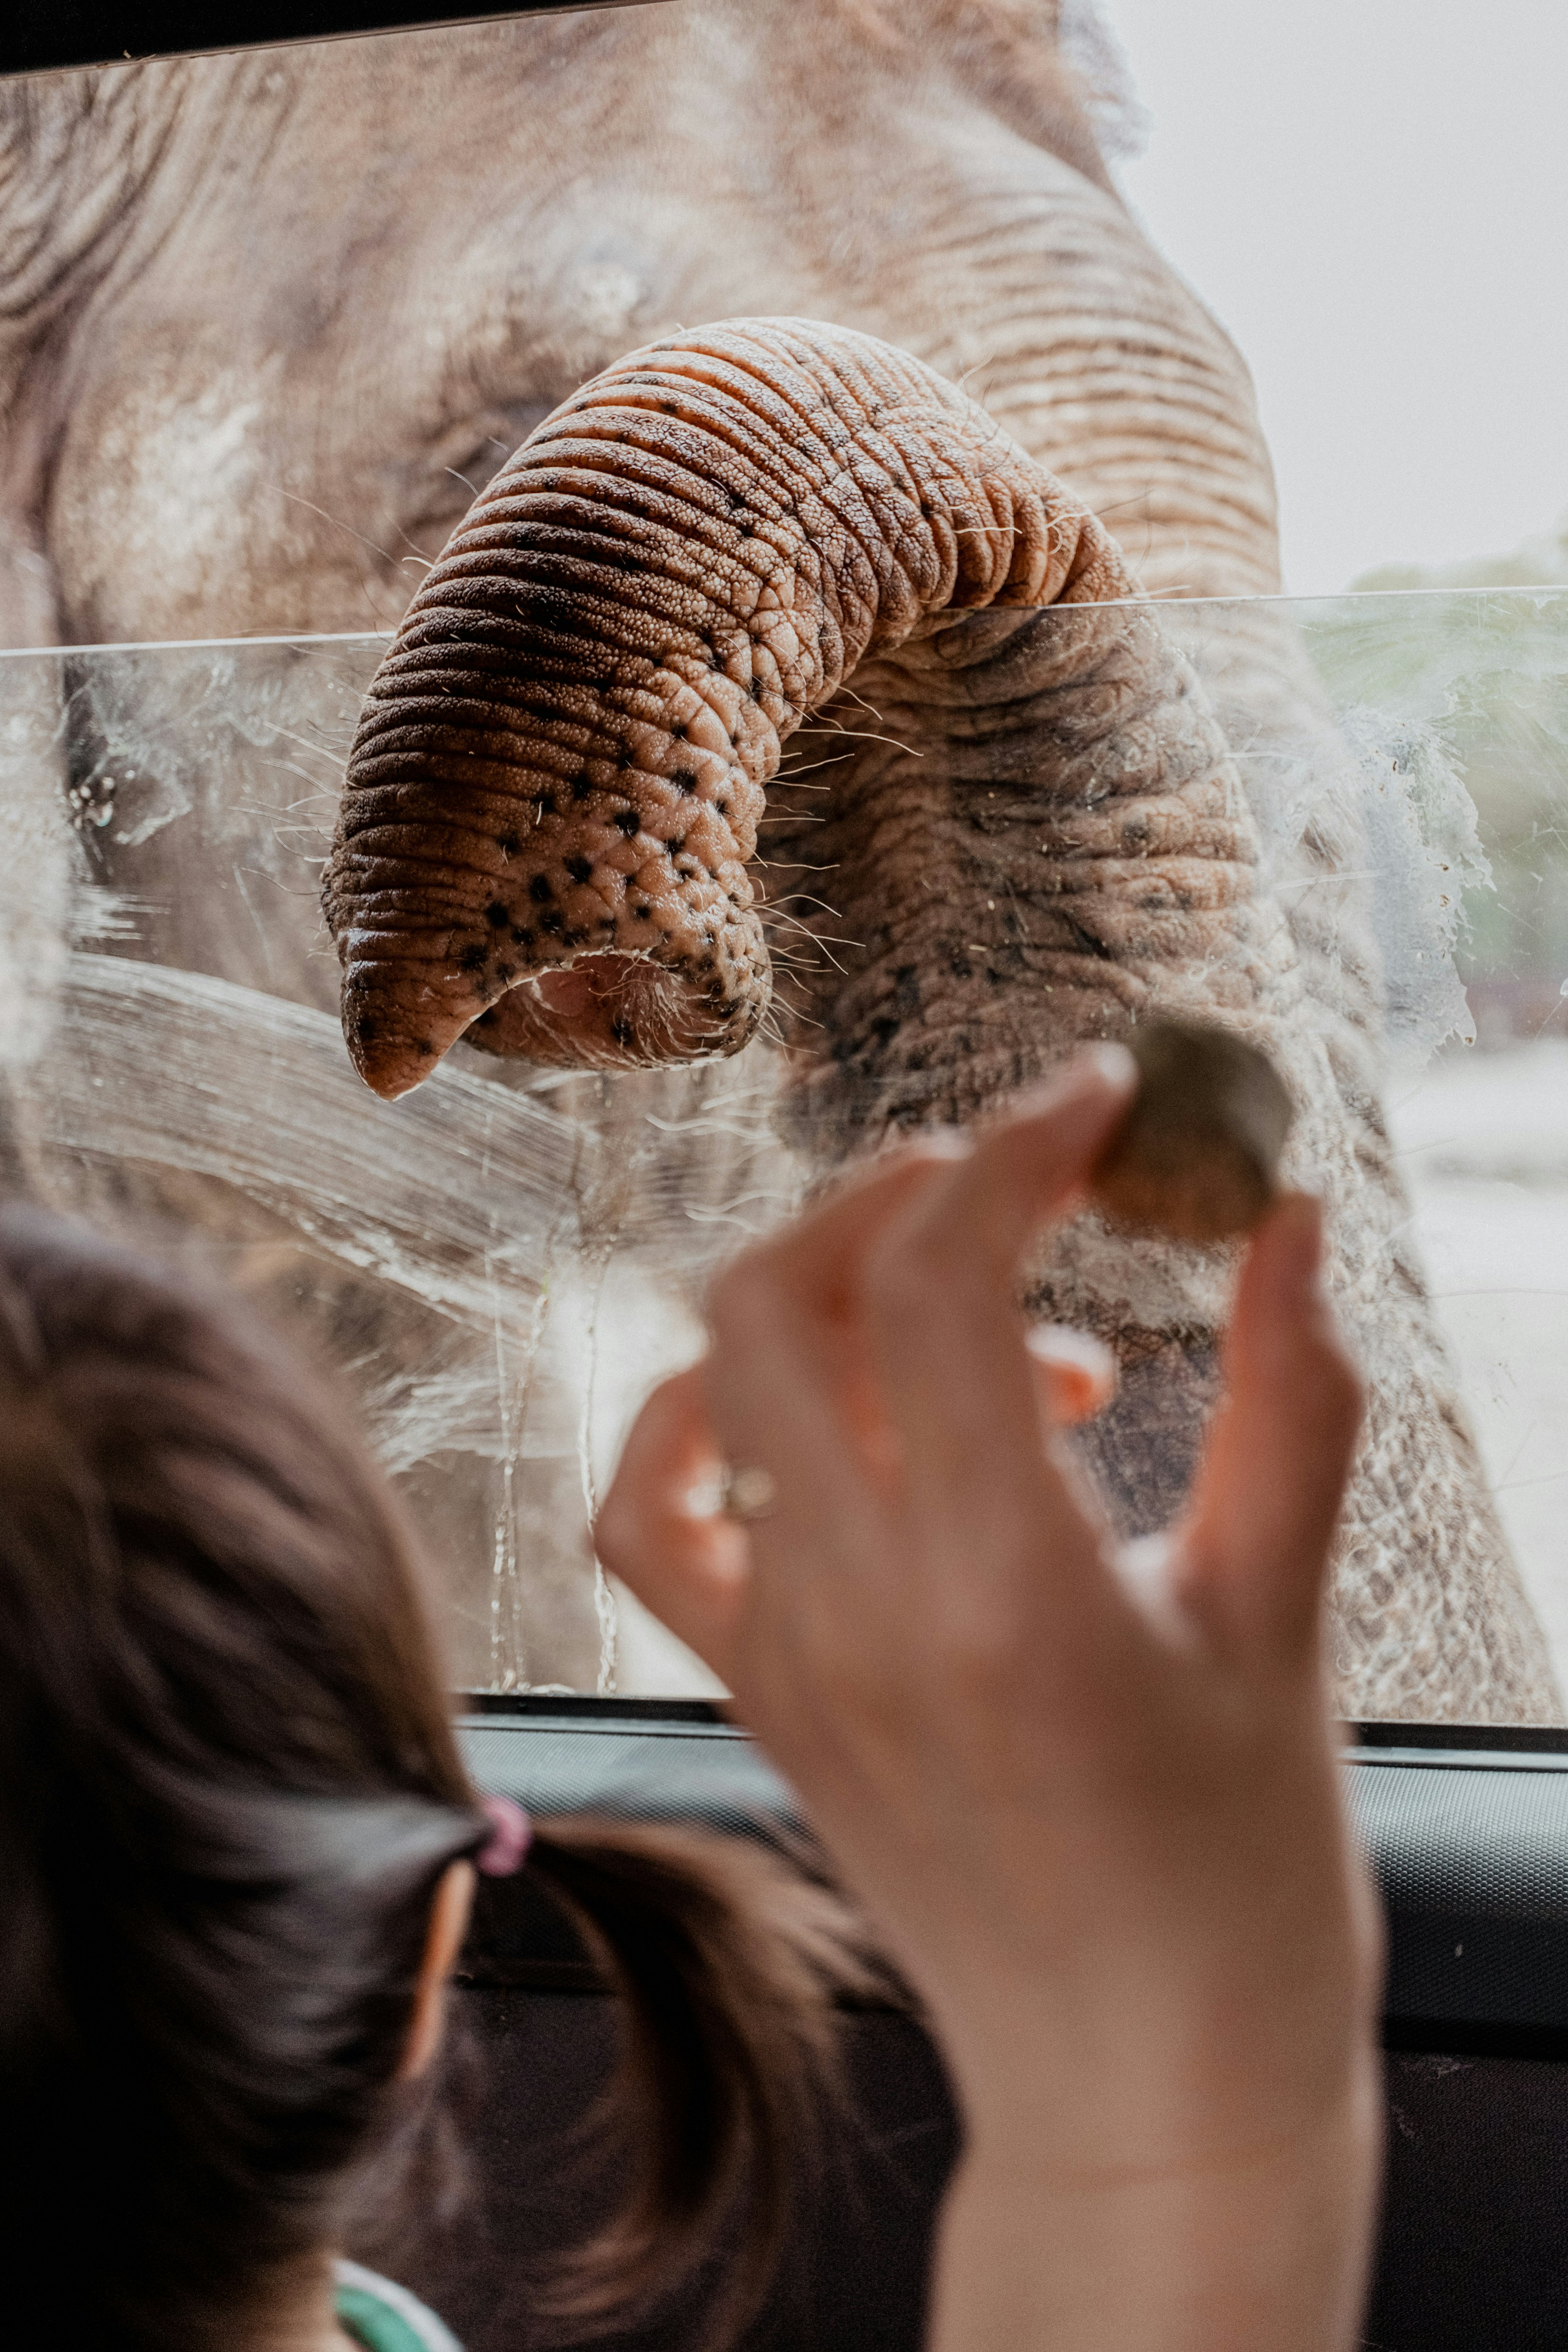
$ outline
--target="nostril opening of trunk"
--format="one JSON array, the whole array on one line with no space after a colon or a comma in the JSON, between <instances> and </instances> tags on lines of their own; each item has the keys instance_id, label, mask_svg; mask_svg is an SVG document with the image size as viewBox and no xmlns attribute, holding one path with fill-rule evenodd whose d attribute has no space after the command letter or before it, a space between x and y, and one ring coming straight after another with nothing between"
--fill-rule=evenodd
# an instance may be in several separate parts
<instances>
[{"instance_id":1,"label":"nostril opening of trunk","mask_svg":"<svg viewBox=\"0 0 1568 2352\"><path fill-rule=\"evenodd\" d=\"M625 992L626 976L609 968L626 963L631 960L616 955L602 955L568 968L542 972L523 984L548 1012L569 1024L595 1017L598 1007Z\"/></svg>"},{"instance_id":2,"label":"nostril opening of trunk","mask_svg":"<svg viewBox=\"0 0 1568 2352\"><path fill-rule=\"evenodd\" d=\"M684 975L630 953L600 950L520 981L475 1020L466 1034L466 1043L490 1053L569 1066L636 1066L689 1058L726 1049L730 1022L716 1020L710 992Z\"/></svg>"}]
</instances>

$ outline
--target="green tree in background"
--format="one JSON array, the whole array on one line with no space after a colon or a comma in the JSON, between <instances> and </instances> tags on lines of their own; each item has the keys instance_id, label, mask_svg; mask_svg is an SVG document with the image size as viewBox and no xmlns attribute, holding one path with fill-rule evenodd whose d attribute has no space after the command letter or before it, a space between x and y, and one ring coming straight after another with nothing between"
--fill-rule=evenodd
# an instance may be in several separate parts
<instances>
[{"instance_id":1,"label":"green tree in background","mask_svg":"<svg viewBox=\"0 0 1568 2352\"><path fill-rule=\"evenodd\" d=\"M1379 764L1409 793L1421 835L1454 873L1462 917L1454 953L1483 1043L1568 1029L1568 524L1563 531L1503 556L1428 570L1391 566L1361 576L1348 597L1304 601L1299 608L1313 657L1372 782L1384 787ZM1475 812L1472 835L1461 805L1467 793Z\"/></svg>"}]
</instances>

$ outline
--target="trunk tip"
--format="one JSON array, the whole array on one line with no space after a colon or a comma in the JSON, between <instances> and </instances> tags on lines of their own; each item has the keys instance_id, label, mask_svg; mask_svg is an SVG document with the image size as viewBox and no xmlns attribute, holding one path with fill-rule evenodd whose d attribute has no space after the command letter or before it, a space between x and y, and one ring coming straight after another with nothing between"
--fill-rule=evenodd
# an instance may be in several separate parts
<instances>
[{"instance_id":1,"label":"trunk tip","mask_svg":"<svg viewBox=\"0 0 1568 2352\"><path fill-rule=\"evenodd\" d=\"M384 1101L394 1101L413 1091L434 1068L438 1056L430 1052L421 1053L407 1041L390 1038L368 1045L348 1034L350 1055L359 1075L368 1088Z\"/></svg>"},{"instance_id":2,"label":"trunk tip","mask_svg":"<svg viewBox=\"0 0 1568 2352\"><path fill-rule=\"evenodd\" d=\"M428 985L418 987L413 1005L403 1004L395 983L389 989L385 975L352 971L345 975L341 1002L342 1030L353 1066L366 1087L384 1101L395 1101L421 1085L471 1020L475 1010L471 1001L458 1006L432 1006Z\"/></svg>"},{"instance_id":3,"label":"trunk tip","mask_svg":"<svg viewBox=\"0 0 1568 2352\"><path fill-rule=\"evenodd\" d=\"M406 1011L393 992L356 973L344 980L341 1024L351 1057L364 1085L384 1100L395 1101L420 1085L460 1036L481 1052L549 1066L604 1069L649 1067L734 1054L752 1039L766 1010L771 992L766 964L734 988L662 968L646 957L600 950L533 974L489 998L432 1009L430 984L424 979Z\"/></svg>"}]
</instances>

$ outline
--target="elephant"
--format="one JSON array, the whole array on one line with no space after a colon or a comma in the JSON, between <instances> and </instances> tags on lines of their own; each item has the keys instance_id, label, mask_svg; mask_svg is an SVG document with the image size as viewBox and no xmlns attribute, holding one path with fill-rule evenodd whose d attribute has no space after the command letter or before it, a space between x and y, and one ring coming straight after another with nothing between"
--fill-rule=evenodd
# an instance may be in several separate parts
<instances>
[{"instance_id":1,"label":"elephant","mask_svg":"<svg viewBox=\"0 0 1568 2352\"><path fill-rule=\"evenodd\" d=\"M984 794L970 833L998 856L1037 818L1042 741L1065 778L1084 751L1052 665L1078 663L1164 712L1223 809L1192 887L1215 897L1235 866L1259 1006L1311 1067L1305 1133L1340 1213L1336 1286L1368 1366L1370 1428L1340 1555L1333 1642L1340 1706L1353 1717L1542 1721L1561 1713L1543 1645L1500 1534L1423 1286L1378 1097L1382 987L1354 774L1286 614L1258 600L1279 592L1272 478L1245 365L1222 330L1149 244L1118 194L1105 156L1121 100L1083 12L1040 0L830 0L759 10L740 0L661 0L656 5L101 71L11 90L1 145L12 231L0 334L0 620L16 645L280 638L395 627L472 502L575 393L629 350L683 346L694 321L793 318L869 336L973 395L996 438L1099 524L1118 583L1162 607L995 605L879 650L793 737L793 777L768 795L769 855L824 867L874 798L912 794L936 839L943 791ZM1122 1365L1120 1405L1089 1445L1131 1528L1174 1498L1213 1391L1224 1275L1211 1266L1149 1265L1119 1295L1100 1239L1072 1230L1039 1292L1112 1336ZM921 951L831 1000L847 1051L807 1056L798 1086L763 1042L727 1066L784 1120L804 1180L875 1128L851 1082L909 1032L903 997L931 994ZM784 1198L784 1148L734 1126L721 1068L610 1079L496 1060L474 1023L454 1055L501 1090L542 1084L590 1136L707 1102L730 1163L689 1142L678 1167L721 1197L741 1166ZM1077 1032L1010 1011L1026 955L1002 908L993 932L966 921L964 1013L935 1055L929 1098L966 1117ZM325 1014L334 992L306 893L268 929L214 921L203 890L163 891L166 963ZM809 960L875 927L878 861L850 854L832 917L771 902L779 1020L818 1020L820 970L788 966L776 925L791 920ZM68 841L40 814L37 857L132 896L172 839ZM528 1018L535 1047L599 998L563 967L548 992L498 990L491 1029ZM285 1243L275 1217L195 1178L195 1214L262 1257ZM594 1162L605 1235L648 1228L618 1144ZM26 1181L62 1181L17 1111L10 1165ZM98 772L65 729L67 799L79 810ZM710 1044L697 989L678 1008L669 1043ZM1128 1011L1121 949L1100 940L1100 984ZM1067 858L1069 793L1031 854ZM426 1476L416 1507L454 1509L449 1464ZM58 960L30 956L15 991L55 989ZM763 994L736 966L731 979L743 1028ZM824 796L805 771L847 754ZM345 1311L323 1276L326 1324Z\"/></svg>"}]
</instances>

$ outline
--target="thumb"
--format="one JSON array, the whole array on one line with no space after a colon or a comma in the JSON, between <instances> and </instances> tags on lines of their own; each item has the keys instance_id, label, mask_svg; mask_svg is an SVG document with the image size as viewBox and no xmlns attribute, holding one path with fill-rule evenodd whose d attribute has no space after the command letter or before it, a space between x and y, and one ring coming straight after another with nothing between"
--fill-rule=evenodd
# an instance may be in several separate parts
<instances>
[{"instance_id":1,"label":"thumb","mask_svg":"<svg viewBox=\"0 0 1568 2352\"><path fill-rule=\"evenodd\" d=\"M1362 1386L1321 1283L1322 1226L1321 1203L1305 1194L1283 1199L1258 1226L1241 1276L1222 1359L1227 1396L1214 1425L1193 1500L1184 1548L1183 1595L1200 1614L1227 1624L1233 1637L1274 1652L1281 1663L1300 1657L1315 1646L1330 1550L1357 1438L1362 1412Z\"/></svg>"}]
</instances>

